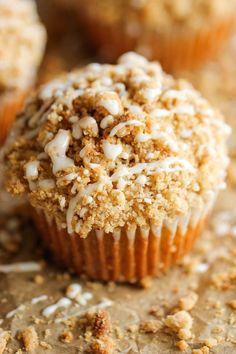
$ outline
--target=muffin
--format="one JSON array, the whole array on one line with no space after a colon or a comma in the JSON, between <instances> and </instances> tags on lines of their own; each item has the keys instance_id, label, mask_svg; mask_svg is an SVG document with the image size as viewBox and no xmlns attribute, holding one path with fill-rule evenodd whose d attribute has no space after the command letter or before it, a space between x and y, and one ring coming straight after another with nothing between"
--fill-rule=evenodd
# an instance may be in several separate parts
<instances>
[{"instance_id":1,"label":"muffin","mask_svg":"<svg viewBox=\"0 0 236 354\"><path fill-rule=\"evenodd\" d=\"M63 76L41 88L29 101L16 123L17 136L7 155L8 190L14 194L25 193L31 205L35 221L45 243L58 261L79 274L84 274L93 279L134 282L149 276L154 276L175 264L190 250L206 223L219 190L225 187L225 177L228 160L226 149L226 138L230 132L221 115L188 83L183 80L177 80L164 73L157 62L150 62L138 54L128 52L119 58L117 65L92 64Z\"/></svg>"},{"instance_id":2,"label":"muffin","mask_svg":"<svg viewBox=\"0 0 236 354\"><path fill-rule=\"evenodd\" d=\"M26 0L13 0L9 1L0 1L0 122L1 126L0 135L0 144L6 136L7 132L15 117L16 112L21 108L25 97L34 84L38 67L41 61L44 50L46 39L46 32L37 15L35 2Z\"/></svg>"},{"instance_id":3,"label":"muffin","mask_svg":"<svg viewBox=\"0 0 236 354\"><path fill-rule=\"evenodd\" d=\"M122 0L115 1L110 0L92 0L88 1L79 1L77 7L80 21L89 35L92 44L98 49L101 56L112 61L125 52L130 50L134 50L146 56L150 59L155 59L159 60L165 69L171 72L182 69L187 69L195 67L216 54L222 44L229 35L233 21L233 15L235 12L235 0L228 1L226 5L224 0Z\"/></svg>"}]
</instances>

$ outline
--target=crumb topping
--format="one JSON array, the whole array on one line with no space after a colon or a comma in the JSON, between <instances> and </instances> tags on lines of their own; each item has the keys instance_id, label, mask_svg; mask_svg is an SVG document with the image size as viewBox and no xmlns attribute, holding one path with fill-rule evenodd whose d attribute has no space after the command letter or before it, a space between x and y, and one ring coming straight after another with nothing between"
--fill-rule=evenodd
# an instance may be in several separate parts
<instances>
[{"instance_id":1,"label":"crumb topping","mask_svg":"<svg viewBox=\"0 0 236 354\"><path fill-rule=\"evenodd\" d=\"M156 0L117 0L115 6L113 0L103 0L101 1L91 0L88 6L84 6L82 1L81 4L82 8L93 18L98 19L103 22L115 25L121 25L126 31L126 33L134 37L141 35L144 28L147 29L161 30L165 29L169 30L173 24L180 27L183 25L192 28L198 28L206 25L220 18L228 17L235 8L235 1L231 0L228 2L226 7L223 0L165 0L158 1ZM123 18L129 19L124 23Z\"/></svg>"},{"instance_id":2,"label":"crumb topping","mask_svg":"<svg viewBox=\"0 0 236 354\"><path fill-rule=\"evenodd\" d=\"M94 316L92 326L94 336L98 338L104 336L108 334L110 330L110 319L109 314L108 312L104 310L101 310L94 314Z\"/></svg>"},{"instance_id":3,"label":"crumb topping","mask_svg":"<svg viewBox=\"0 0 236 354\"><path fill-rule=\"evenodd\" d=\"M193 323L193 320L191 316L188 312L184 311L178 311L173 315L169 315L165 320L165 325L173 331L177 333L178 338L182 340L186 340L192 337L192 333L191 331Z\"/></svg>"},{"instance_id":4,"label":"crumb topping","mask_svg":"<svg viewBox=\"0 0 236 354\"><path fill-rule=\"evenodd\" d=\"M198 300L198 295L194 292L189 292L188 294L179 300L179 306L181 310L189 311L193 309Z\"/></svg>"},{"instance_id":5,"label":"crumb topping","mask_svg":"<svg viewBox=\"0 0 236 354\"><path fill-rule=\"evenodd\" d=\"M91 342L89 352L92 354L113 354L114 352L115 347L114 342L110 337L106 336L103 337L98 339L93 339Z\"/></svg>"},{"instance_id":6,"label":"crumb topping","mask_svg":"<svg viewBox=\"0 0 236 354\"><path fill-rule=\"evenodd\" d=\"M176 80L164 73L157 62L148 62L145 58L134 53L128 53L120 57L117 65L92 64L57 79L40 89L28 102L15 127L16 138L8 154L9 190L14 193L27 193L33 206L44 210L66 224L69 233L77 232L83 238L93 229L102 230L108 233L123 226L130 227L134 224L144 227L153 224L160 227L164 220L170 221L188 214L192 208L201 208L220 189L224 188L225 171L228 164L226 149L226 139L231 129L225 124L221 115L209 105L205 99L186 82L182 80Z\"/></svg>"},{"instance_id":7,"label":"crumb topping","mask_svg":"<svg viewBox=\"0 0 236 354\"><path fill-rule=\"evenodd\" d=\"M8 0L10 1L1 0L0 3L0 84L0 91L20 89L27 87L36 74L36 71L41 61L46 41L46 32L38 17L36 7L34 1L22 0Z\"/></svg>"},{"instance_id":8,"label":"crumb topping","mask_svg":"<svg viewBox=\"0 0 236 354\"><path fill-rule=\"evenodd\" d=\"M161 329L163 325L161 321L159 320L151 320L147 321L144 321L140 323L140 330L145 333L156 333Z\"/></svg>"},{"instance_id":9,"label":"crumb topping","mask_svg":"<svg viewBox=\"0 0 236 354\"><path fill-rule=\"evenodd\" d=\"M61 342L68 344L72 342L74 338L73 334L70 330L69 332L67 329L63 331L59 338Z\"/></svg>"},{"instance_id":10,"label":"crumb topping","mask_svg":"<svg viewBox=\"0 0 236 354\"><path fill-rule=\"evenodd\" d=\"M188 348L189 347L187 342L185 340L181 340L176 342L176 347L181 351L186 351Z\"/></svg>"},{"instance_id":11,"label":"crumb topping","mask_svg":"<svg viewBox=\"0 0 236 354\"><path fill-rule=\"evenodd\" d=\"M0 353L4 353L4 352L6 349L7 344L11 337L10 333L7 331L3 331L1 328L0 331Z\"/></svg>"},{"instance_id":12,"label":"crumb topping","mask_svg":"<svg viewBox=\"0 0 236 354\"><path fill-rule=\"evenodd\" d=\"M30 352L34 352L37 348L39 346L38 335L34 327L32 326L30 326L21 331L18 335L19 339L21 339L24 345L25 350Z\"/></svg>"}]
</instances>

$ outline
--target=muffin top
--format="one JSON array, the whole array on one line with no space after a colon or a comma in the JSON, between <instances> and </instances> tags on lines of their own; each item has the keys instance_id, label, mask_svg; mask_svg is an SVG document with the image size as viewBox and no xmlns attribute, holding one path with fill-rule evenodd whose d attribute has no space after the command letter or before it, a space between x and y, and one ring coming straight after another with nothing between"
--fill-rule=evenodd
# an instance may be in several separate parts
<instances>
[{"instance_id":1,"label":"muffin top","mask_svg":"<svg viewBox=\"0 0 236 354\"><path fill-rule=\"evenodd\" d=\"M201 209L224 185L225 172L228 161L225 141L230 131L219 112L212 109L205 99L186 82L182 80L176 80L163 72L159 64L155 62L148 62L145 58L134 53L127 53L120 57L117 65L92 64L63 76L41 88L27 103L24 111L18 118L15 129L14 143L8 152L7 167L9 174L8 190L14 193L27 193L33 206L42 208L55 217L68 228L69 233L76 232L83 238L93 229L102 229L106 232L111 232L120 227L130 227L134 224L144 227L153 224L159 227L165 221L172 221L191 212L194 208Z\"/></svg>"},{"instance_id":2,"label":"muffin top","mask_svg":"<svg viewBox=\"0 0 236 354\"><path fill-rule=\"evenodd\" d=\"M0 0L0 92L4 92L6 90L25 89L31 82L41 61L46 41L46 32L38 17L35 4L33 0Z\"/></svg>"},{"instance_id":3,"label":"muffin top","mask_svg":"<svg viewBox=\"0 0 236 354\"><path fill-rule=\"evenodd\" d=\"M81 0L81 6L88 10L95 17L106 23L118 23L123 22L130 35L139 35L144 26L153 29L160 30L171 29L171 25L184 25L191 28L197 28L208 25L211 22L223 17L231 16L233 10L235 10L235 0L229 0L226 7L224 0L116 0L115 2L112 0L90 0L89 5Z\"/></svg>"}]
</instances>

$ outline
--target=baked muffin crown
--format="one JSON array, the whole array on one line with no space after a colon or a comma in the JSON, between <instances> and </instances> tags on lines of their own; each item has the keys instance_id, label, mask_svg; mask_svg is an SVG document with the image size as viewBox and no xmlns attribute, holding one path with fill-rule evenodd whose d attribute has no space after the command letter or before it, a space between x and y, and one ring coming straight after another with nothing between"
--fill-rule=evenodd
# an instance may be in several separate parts
<instances>
[{"instance_id":1,"label":"baked muffin crown","mask_svg":"<svg viewBox=\"0 0 236 354\"><path fill-rule=\"evenodd\" d=\"M154 30L173 29L172 25L181 26L184 24L185 27L194 28L201 28L213 22L217 19L231 16L232 12L235 11L236 1L232 0L228 1L226 7L224 0L138 0L117 0L114 6L113 0L90 0L91 3L89 8L85 6L85 2L80 1L80 6L85 8L85 11L92 12L106 23L118 24L123 23L124 25L124 18L126 18L125 25L128 33L135 36L142 32L142 31L145 26Z\"/></svg>"},{"instance_id":2,"label":"baked muffin crown","mask_svg":"<svg viewBox=\"0 0 236 354\"><path fill-rule=\"evenodd\" d=\"M159 226L166 220L172 220L187 214L192 208L201 208L208 199L224 186L225 171L228 161L225 141L231 129L224 123L220 113L213 109L191 85L182 80L176 80L164 73L158 63L148 62L145 58L134 53L128 53L120 57L117 65L92 64L63 76L41 88L28 102L16 125L17 136L8 156L9 183L7 188L14 193L27 193L33 206L43 208L58 218L68 229L69 233L76 232L84 237L93 229L102 229L106 232L113 232L116 228L134 224L142 226L153 224Z\"/></svg>"},{"instance_id":3,"label":"baked muffin crown","mask_svg":"<svg viewBox=\"0 0 236 354\"><path fill-rule=\"evenodd\" d=\"M1 0L0 3L0 91L20 89L26 89L30 84L32 79L34 79L36 72L41 61L46 41L46 32L38 17L35 2L26 0Z\"/></svg>"}]
</instances>

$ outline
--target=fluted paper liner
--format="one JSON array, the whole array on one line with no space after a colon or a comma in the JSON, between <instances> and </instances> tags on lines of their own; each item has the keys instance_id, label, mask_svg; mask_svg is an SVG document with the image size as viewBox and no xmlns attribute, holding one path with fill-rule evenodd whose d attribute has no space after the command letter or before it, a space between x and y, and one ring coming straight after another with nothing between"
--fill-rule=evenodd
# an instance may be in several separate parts
<instances>
[{"instance_id":1,"label":"fluted paper liner","mask_svg":"<svg viewBox=\"0 0 236 354\"><path fill-rule=\"evenodd\" d=\"M108 25L85 14L83 19L81 19L86 27L91 39L92 44L98 49L102 57L108 60L114 61L122 54L128 51L135 51L139 52L151 60L158 60L166 71L171 72L175 72L179 70L191 69L196 67L215 56L220 49L222 45L229 36L233 26L233 18L228 18L219 20L208 27L203 27L198 30L171 28L171 30L161 31L150 30L144 28L141 34L137 36L132 36L126 32L122 26L114 25Z\"/></svg>"},{"instance_id":2,"label":"fluted paper liner","mask_svg":"<svg viewBox=\"0 0 236 354\"><path fill-rule=\"evenodd\" d=\"M212 204L210 202L207 208L192 210L187 216L176 219L172 224L164 223L162 227L158 228L152 225L147 228L142 228L134 226L128 229L124 227L113 233L106 234L102 231L92 231L86 238L82 238L77 234L68 234L67 230L61 226L59 222L54 218L48 215L41 209L33 209L33 215L34 219L46 246L50 249L56 260L62 265L73 270L78 274L85 274L92 279L108 281L131 282L138 281L149 276L154 276L166 271L172 266L178 263L184 255L190 251L193 246L195 241L201 233L207 220Z\"/></svg>"},{"instance_id":3,"label":"fluted paper liner","mask_svg":"<svg viewBox=\"0 0 236 354\"><path fill-rule=\"evenodd\" d=\"M15 120L16 116L16 115L21 109L23 105L23 103L27 94L26 92L21 92L23 93L9 94L3 94L3 95L0 99L0 146L4 141L10 128Z\"/></svg>"}]
</instances>

